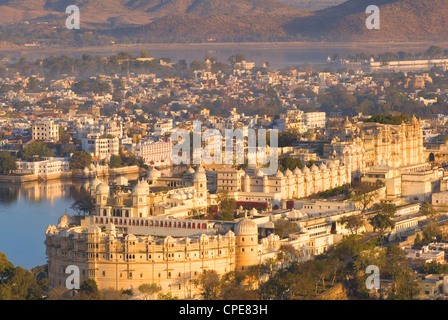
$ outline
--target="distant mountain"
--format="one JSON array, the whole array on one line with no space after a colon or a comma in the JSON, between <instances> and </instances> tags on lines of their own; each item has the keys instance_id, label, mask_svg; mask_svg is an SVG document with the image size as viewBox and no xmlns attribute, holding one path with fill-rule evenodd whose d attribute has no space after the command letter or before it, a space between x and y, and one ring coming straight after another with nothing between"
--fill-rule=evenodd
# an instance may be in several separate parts
<instances>
[{"instance_id":1,"label":"distant mountain","mask_svg":"<svg viewBox=\"0 0 448 320\"><path fill-rule=\"evenodd\" d=\"M289 35L300 35L311 39L333 41L339 41L348 40L352 41L405 40L448 40L448 2L444 0L349 0L343 4L320 11L309 17L294 19L283 26ZM377 5L380 10L380 30L368 30L365 25L366 19L369 15L364 12L369 5Z\"/></svg>"},{"instance_id":2,"label":"distant mountain","mask_svg":"<svg viewBox=\"0 0 448 320\"><path fill-rule=\"evenodd\" d=\"M286 39L288 35L282 27L284 23L297 17L297 15L277 14L248 14L243 16L233 15L199 16L195 15L190 15L168 16L161 18L150 24L143 26L134 28L113 30L107 33L112 34L118 34L121 32L128 37L138 39L142 41L156 42L162 39L167 42L193 42L216 41L224 42L245 41L274 41L282 39Z\"/></svg>"},{"instance_id":3,"label":"distant mountain","mask_svg":"<svg viewBox=\"0 0 448 320\"><path fill-rule=\"evenodd\" d=\"M221 15L236 15L266 13L289 13L298 11L298 9L274 0L0 0L0 5L18 10L44 10L58 12L65 12L66 7L70 5L74 5L78 6L82 15L92 16L94 14L101 16L100 20L104 20L102 16L113 13L123 15L133 15L136 13L145 14L146 17L157 18L167 16L171 16L191 14L202 16ZM139 25L138 14L134 23Z\"/></svg>"},{"instance_id":4,"label":"distant mountain","mask_svg":"<svg viewBox=\"0 0 448 320\"><path fill-rule=\"evenodd\" d=\"M95 39L101 39L102 43L126 41L134 42L183 42L230 41L399 41L419 40L428 41L448 40L448 0L350 0L340 3L344 0L317 0L315 3L340 4L316 11L306 10L291 6L295 2L305 3L312 0L0 0L0 24L6 26L10 29L0 29L0 39L16 43L26 36L28 42L39 36L38 41L46 42L49 38L53 43L64 42L71 34L64 34L65 8L69 5L78 5L81 13L81 29L73 41L80 39L79 46L94 43ZM365 23L368 16L365 11L369 5L377 5L380 9L380 30L367 30ZM42 25L37 32L34 21L45 22L43 25L48 25L48 32ZM54 30L55 26L61 30L57 34ZM29 24L16 24L27 20Z\"/></svg>"},{"instance_id":5,"label":"distant mountain","mask_svg":"<svg viewBox=\"0 0 448 320\"><path fill-rule=\"evenodd\" d=\"M291 10L287 13L258 13L267 7L269 1L264 0L258 7L258 11L234 10L245 14L215 15L204 15L202 10L195 11L194 15L165 16L147 25L129 30L127 36L138 35L139 40L152 41L156 39L164 39L168 41L204 41L209 38L218 41L268 41L272 40L347 41L373 41L394 40L398 41L419 40L429 41L448 40L448 0L350 0L336 6L330 7L316 12ZM380 10L380 30L368 30L365 25L366 20L369 15L365 12L368 5L377 5ZM216 0L216 4L222 1Z\"/></svg>"},{"instance_id":6,"label":"distant mountain","mask_svg":"<svg viewBox=\"0 0 448 320\"><path fill-rule=\"evenodd\" d=\"M126 7L130 9L155 13L166 16L173 15L192 14L201 16L222 15L237 15L248 14L289 12L287 11L294 10L290 6L283 4L275 0L133 0L126 3Z\"/></svg>"},{"instance_id":7,"label":"distant mountain","mask_svg":"<svg viewBox=\"0 0 448 320\"><path fill-rule=\"evenodd\" d=\"M299 9L279 2L275 0L0 0L0 6L6 7L27 12L38 11L47 11L53 13L65 13L66 6L75 5L79 7L82 19L86 22L91 23L111 23L117 25L127 20L130 24L146 24L153 21L158 18L169 16L188 15L206 16L225 15L264 14L268 13L273 14L299 12Z\"/></svg>"}]
</instances>

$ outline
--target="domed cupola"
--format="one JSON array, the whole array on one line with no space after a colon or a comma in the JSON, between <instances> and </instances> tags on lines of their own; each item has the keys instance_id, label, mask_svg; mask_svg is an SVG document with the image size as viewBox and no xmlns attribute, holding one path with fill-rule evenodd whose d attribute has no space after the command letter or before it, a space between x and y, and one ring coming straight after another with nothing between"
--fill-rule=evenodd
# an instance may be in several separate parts
<instances>
[{"instance_id":1,"label":"domed cupola","mask_svg":"<svg viewBox=\"0 0 448 320\"><path fill-rule=\"evenodd\" d=\"M149 184L145 181L147 180L138 181L138 182L136 186L135 185L132 192L134 196L137 195L147 195L149 192Z\"/></svg>"},{"instance_id":2,"label":"domed cupola","mask_svg":"<svg viewBox=\"0 0 448 320\"><path fill-rule=\"evenodd\" d=\"M161 177L161 172L154 168L152 168L148 173L147 177L148 179L153 180Z\"/></svg>"},{"instance_id":3,"label":"domed cupola","mask_svg":"<svg viewBox=\"0 0 448 320\"><path fill-rule=\"evenodd\" d=\"M205 167L199 166L196 171L195 175L194 176L194 180L197 181L202 181L207 180L206 176L206 172L204 168Z\"/></svg>"},{"instance_id":4,"label":"domed cupola","mask_svg":"<svg viewBox=\"0 0 448 320\"><path fill-rule=\"evenodd\" d=\"M97 185L96 190L96 194L109 194L110 188L108 184L106 182L102 181L101 183Z\"/></svg>"},{"instance_id":5,"label":"domed cupola","mask_svg":"<svg viewBox=\"0 0 448 320\"><path fill-rule=\"evenodd\" d=\"M234 232L236 236L258 235L258 228L256 223L250 219L246 218L245 218L240 221L234 226Z\"/></svg>"}]
</instances>

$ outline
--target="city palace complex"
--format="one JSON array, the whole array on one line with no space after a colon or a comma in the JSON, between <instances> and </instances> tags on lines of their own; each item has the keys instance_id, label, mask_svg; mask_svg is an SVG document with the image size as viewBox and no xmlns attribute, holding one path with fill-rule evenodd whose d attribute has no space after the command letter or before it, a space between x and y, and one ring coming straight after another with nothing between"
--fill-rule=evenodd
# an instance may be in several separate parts
<instances>
[{"instance_id":1,"label":"city palace complex","mask_svg":"<svg viewBox=\"0 0 448 320\"><path fill-rule=\"evenodd\" d=\"M282 246L291 245L300 252L299 261L305 261L325 252L350 231L339 222L342 217L363 214L359 203L350 200L310 199L310 195L343 186L356 180L379 184L375 202L383 201L397 205L396 224L388 235L389 239L404 240L418 228L420 203L431 199L431 193L447 198L447 179L442 168L433 167L428 163L423 144L422 122L413 116L409 121L396 125L345 121L331 130L334 137L324 149L324 156L310 166L280 171L273 175L264 175L256 164L242 168L230 165L210 166L206 169L204 165L187 166L181 176L173 176L153 168L132 187L124 178L121 183L110 184L95 177L87 187L94 200L94 211L77 222L66 214L60 219L58 225L48 227L46 239L50 285L63 286L67 277L65 271L68 265L79 266L82 279L94 279L100 288L135 288L144 283L157 283L163 292L169 292L181 298L194 298L196 293L192 280L206 270L214 270L220 275L232 271L241 271L275 257ZM196 218L214 206L219 206L219 195L224 192L236 201L239 218L234 221L208 220ZM282 238L275 233L275 222L287 220L298 224L297 231ZM277 152L288 152L286 147Z\"/></svg>"},{"instance_id":2,"label":"city palace complex","mask_svg":"<svg viewBox=\"0 0 448 320\"><path fill-rule=\"evenodd\" d=\"M448 160L448 145L445 130L448 117L441 113L427 118L411 112L405 117L391 111L392 122L384 121L385 115L352 105L355 94L375 97L378 108L398 103L400 99L429 108L448 99L448 89L431 90L437 76L432 73L405 73L396 80L393 75L381 78L359 71L270 71L265 63L261 68L243 59L233 61L228 68L214 60L195 61L190 67L155 58L130 58L123 54L115 56L123 71L128 64L140 65L140 73L135 74L127 70L127 76L101 75L84 81L67 75L47 83L40 76L26 77L19 74L0 82L0 122L0 156L16 163L2 168L1 183L23 183L20 192L31 198L64 196L65 186L54 181L76 180L88 206L83 215L62 214L56 225L49 225L45 233L49 287L65 287L70 265L79 268L80 282L94 279L99 289L132 290L136 293L142 284L155 284L162 293L183 299L199 299L201 295L195 281L209 270L221 276L233 271L244 272L269 261L277 271L289 265L284 253L294 251L293 260L305 263L329 252L348 235L370 236L378 231L370 222L384 204L394 206L393 225L382 234L386 241L396 243L406 251L406 261L416 265L434 261L446 263L441 245L427 246L420 250L409 247L429 222L421 207L429 204L442 212L448 211L448 176L444 165ZM213 155L228 147L225 139L204 139L207 130L223 132L237 129L243 134L242 149L232 145L245 159L249 158L249 134L266 130L266 151L271 163L245 161L241 163L194 162L174 163L173 156L195 157L196 153L178 152L179 139L173 137L178 129L193 137L195 121L201 122L201 152L213 145ZM388 91L398 83L403 92L398 100ZM364 223L354 227L343 222L350 218L360 218ZM185 69L191 74L184 78L172 75ZM9 90L6 86L23 86L23 90ZM27 188L26 183L36 182L37 187ZM84 56L78 63L93 62ZM419 94L423 89L437 96ZM46 90L28 88L46 85ZM171 75L157 76L160 70ZM144 71L153 66L155 73ZM108 63L106 58L95 63ZM267 166L276 170L268 173Z\"/></svg>"}]
</instances>

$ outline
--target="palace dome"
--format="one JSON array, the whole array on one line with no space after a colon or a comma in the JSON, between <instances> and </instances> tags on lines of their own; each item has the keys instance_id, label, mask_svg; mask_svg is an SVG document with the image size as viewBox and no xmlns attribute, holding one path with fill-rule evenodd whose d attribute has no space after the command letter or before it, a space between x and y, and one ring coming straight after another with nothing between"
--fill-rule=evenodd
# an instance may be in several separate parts
<instances>
[{"instance_id":1,"label":"palace dome","mask_svg":"<svg viewBox=\"0 0 448 320\"><path fill-rule=\"evenodd\" d=\"M236 236L251 235L257 235L258 233L258 229L257 224L253 221L247 218L244 218L236 224L234 228L234 232Z\"/></svg>"},{"instance_id":2,"label":"palace dome","mask_svg":"<svg viewBox=\"0 0 448 320\"><path fill-rule=\"evenodd\" d=\"M138 181L137 185L133 188L133 195L145 195L149 193L149 184L145 181L147 180L141 180L143 181Z\"/></svg>"},{"instance_id":3,"label":"palace dome","mask_svg":"<svg viewBox=\"0 0 448 320\"><path fill-rule=\"evenodd\" d=\"M97 178L99 177L95 177L95 179L91 182L90 187L91 190L96 190L96 187L100 184L101 184L102 181L99 179Z\"/></svg>"},{"instance_id":4,"label":"palace dome","mask_svg":"<svg viewBox=\"0 0 448 320\"><path fill-rule=\"evenodd\" d=\"M287 214L287 216L289 219L293 219L295 220L300 219L304 217L304 215L301 211L297 209L293 209L292 211Z\"/></svg>"},{"instance_id":5,"label":"palace dome","mask_svg":"<svg viewBox=\"0 0 448 320\"><path fill-rule=\"evenodd\" d=\"M108 194L110 190L110 188L107 183L106 184L103 180L96 188L96 193L104 194Z\"/></svg>"},{"instance_id":6,"label":"palace dome","mask_svg":"<svg viewBox=\"0 0 448 320\"><path fill-rule=\"evenodd\" d=\"M149 172L147 176L148 179L153 179L161 177L161 172L154 168L152 168Z\"/></svg>"},{"instance_id":7,"label":"palace dome","mask_svg":"<svg viewBox=\"0 0 448 320\"><path fill-rule=\"evenodd\" d=\"M199 166L196 171L195 175L194 176L194 180L198 181L199 180L207 180L206 173L205 169L201 166Z\"/></svg>"}]
</instances>

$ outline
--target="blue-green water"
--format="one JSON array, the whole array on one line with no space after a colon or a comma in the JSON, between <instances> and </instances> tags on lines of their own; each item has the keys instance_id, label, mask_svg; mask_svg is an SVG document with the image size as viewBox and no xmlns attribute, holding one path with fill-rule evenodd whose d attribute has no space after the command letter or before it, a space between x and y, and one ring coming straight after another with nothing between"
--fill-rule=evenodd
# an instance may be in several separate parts
<instances>
[{"instance_id":1,"label":"blue-green water","mask_svg":"<svg viewBox=\"0 0 448 320\"><path fill-rule=\"evenodd\" d=\"M63 215L67 209L69 213L75 213L69 209L74 201L73 196L73 186L69 183L60 181L45 183L36 183L19 186L15 185L0 184L0 252L6 253L6 256L14 265L29 269L46 263L45 244L45 232L49 224L57 225L59 217Z\"/></svg>"}]
</instances>

